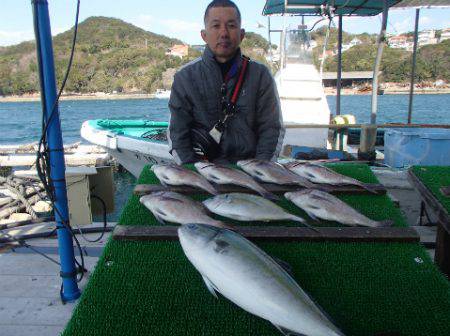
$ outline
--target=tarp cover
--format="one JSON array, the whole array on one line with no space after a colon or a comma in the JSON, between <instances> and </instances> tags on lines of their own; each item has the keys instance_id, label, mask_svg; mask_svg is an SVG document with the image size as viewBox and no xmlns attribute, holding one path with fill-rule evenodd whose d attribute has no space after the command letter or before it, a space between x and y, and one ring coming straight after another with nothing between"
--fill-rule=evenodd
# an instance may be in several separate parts
<instances>
[{"instance_id":1,"label":"tarp cover","mask_svg":"<svg viewBox=\"0 0 450 336\"><path fill-rule=\"evenodd\" d=\"M312 16L315 15L322 15L326 5L335 8L334 12L336 15L355 16L373 16L382 13L384 0L330 0L326 1L322 0L267 0L263 10L263 15L278 15L283 14ZM388 0L389 7L399 8L402 7L441 7L450 6L450 0Z\"/></svg>"}]
</instances>

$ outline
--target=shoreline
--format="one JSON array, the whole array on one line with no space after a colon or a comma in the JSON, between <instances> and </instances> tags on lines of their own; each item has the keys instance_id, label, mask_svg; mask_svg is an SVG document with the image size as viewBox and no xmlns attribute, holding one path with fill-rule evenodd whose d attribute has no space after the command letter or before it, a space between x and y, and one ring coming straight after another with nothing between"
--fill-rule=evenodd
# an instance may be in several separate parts
<instances>
[{"instance_id":1,"label":"shoreline","mask_svg":"<svg viewBox=\"0 0 450 336\"><path fill-rule=\"evenodd\" d=\"M140 99L155 99L155 94L138 94L128 93L120 94L98 93L94 93L92 94L80 94L62 95L60 98L61 101L71 101L94 100L117 100ZM41 98L40 94L29 94L31 95L15 96L0 96L0 103L19 102L38 102ZM414 91L414 95L421 94L450 94L450 88L443 88L441 89L431 88L418 89L417 87ZM390 87L392 88L384 88L384 95L405 95L409 94L409 88ZM340 95L371 95L371 90L364 92L358 92L357 90L350 88L343 88ZM325 95L330 96L336 96L336 88L324 88Z\"/></svg>"}]
</instances>

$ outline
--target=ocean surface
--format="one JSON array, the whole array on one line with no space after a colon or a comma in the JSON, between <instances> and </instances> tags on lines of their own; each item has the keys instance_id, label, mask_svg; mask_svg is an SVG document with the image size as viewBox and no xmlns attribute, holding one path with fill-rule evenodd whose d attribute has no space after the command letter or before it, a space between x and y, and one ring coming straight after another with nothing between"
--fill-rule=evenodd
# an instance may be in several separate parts
<instances>
[{"instance_id":1,"label":"ocean surface","mask_svg":"<svg viewBox=\"0 0 450 336\"><path fill-rule=\"evenodd\" d=\"M132 99L128 100L87 100L61 101L60 106L60 113L64 144L74 143L82 140L80 136L80 128L83 121L91 119L148 119L156 121L169 121L168 99ZM42 115L40 102L18 102L8 103L0 102L0 145L11 144L24 144L38 141L40 136ZM414 97L413 123L450 124L450 94L444 95L418 95ZM408 100L408 95L380 95L377 123L394 122L407 122ZM369 122L371 97L367 95L357 95L353 96L341 96L341 114L355 114L358 123L365 123ZM123 207L132 192L135 179L130 173L114 173L116 191L115 198L116 211L108 216L108 221L117 221ZM332 114L335 110L335 96L327 96L328 101ZM94 220L101 221L101 217L95 217Z\"/></svg>"},{"instance_id":2,"label":"ocean surface","mask_svg":"<svg viewBox=\"0 0 450 336\"><path fill-rule=\"evenodd\" d=\"M130 100L84 100L64 101L60 102L60 114L62 126L64 143L68 144L81 141L80 128L83 121L90 119L150 119L156 121L169 121L168 99L132 99ZM0 144L7 144L30 143L38 140L41 130L42 115L40 102L18 102L8 103L0 102ZM443 123L450 124L450 93L440 95L418 95L414 96L413 115L413 123L425 123L436 124ZM379 102L377 123L391 122L407 122L408 104L408 95L384 95L378 96ZM355 114L358 123L368 123L370 114L371 96L367 95L350 95L341 97L341 114ZM328 101L332 114L335 110L335 96L327 96Z\"/></svg>"}]
</instances>

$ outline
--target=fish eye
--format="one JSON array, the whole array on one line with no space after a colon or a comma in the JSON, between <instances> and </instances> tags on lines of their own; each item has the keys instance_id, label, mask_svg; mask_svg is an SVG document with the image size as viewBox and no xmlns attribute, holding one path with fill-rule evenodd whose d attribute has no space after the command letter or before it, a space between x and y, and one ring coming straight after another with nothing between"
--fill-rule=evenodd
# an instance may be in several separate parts
<instances>
[{"instance_id":1,"label":"fish eye","mask_svg":"<svg viewBox=\"0 0 450 336\"><path fill-rule=\"evenodd\" d=\"M192 230L195 230L199 227L195 224L187 224L187 227Z\"/></svg>"}]
</instances>

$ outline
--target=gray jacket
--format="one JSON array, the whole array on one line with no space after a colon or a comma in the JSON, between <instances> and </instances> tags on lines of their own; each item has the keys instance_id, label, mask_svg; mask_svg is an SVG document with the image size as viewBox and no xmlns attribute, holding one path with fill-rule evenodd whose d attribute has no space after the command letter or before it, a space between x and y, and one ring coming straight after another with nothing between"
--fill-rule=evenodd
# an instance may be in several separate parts
<instances>
[{"instance_id":1,"label":"gray jacket","mask_svg":"<svg viewBox=\"0 0 450 336\"><path fill-rule=\"evenodd\" d=\"M227 127L223 134L220 144L221 156L217 161L235 162L239 160L253 158L265 160L274 160L280 152L284 134L279 98L274 80L267 67L254 61L249 61L246 77L236 104L238 110L236 114L227 121ZM200 160L193 150L190 131L194 124L200 124L208 131L213 128L222 116L221 105L221 94L220 89L223 83L221 71L211 50L207 47L201 58L196 59L183 67L176 73L172 87L169 105L171 113L168 138L171 152L177 163L183 163L194 162ZM238 76L234 76L227 84L227 91L229 98ZM239 67L243 57L239 57Z\"/></svg>"}]
</instances>

